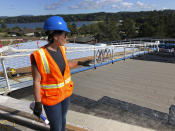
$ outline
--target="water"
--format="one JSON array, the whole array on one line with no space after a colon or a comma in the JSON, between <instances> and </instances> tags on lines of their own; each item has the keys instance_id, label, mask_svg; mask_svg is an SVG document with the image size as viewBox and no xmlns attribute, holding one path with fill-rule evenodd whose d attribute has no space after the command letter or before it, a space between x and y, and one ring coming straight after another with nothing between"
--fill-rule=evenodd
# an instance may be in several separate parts
<instances>
[{"instance_id":1,"label":"water","mask_svg":"<svg viewBox=\"0 0 175 131\"><path fill-rule=\"evenodd\" d=\"M20 23L10 24L6 24L7 27L10 28L17 26L21 28L21 29L26 28L43 28L44 22L38 22L34 23ZM93 23L93 21L77 21L73 22L68 22L71 24L75 23L77 27L81 27L83 24L88 25ZM0 23L0 27L1 29L1 25Z\"/></svg>"}]
</instances>

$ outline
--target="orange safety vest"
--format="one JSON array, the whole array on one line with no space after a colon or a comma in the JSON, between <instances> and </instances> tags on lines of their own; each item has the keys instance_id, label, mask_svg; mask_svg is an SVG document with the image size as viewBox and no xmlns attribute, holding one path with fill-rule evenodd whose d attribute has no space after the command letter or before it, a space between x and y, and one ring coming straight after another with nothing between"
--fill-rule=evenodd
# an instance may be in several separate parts
<instances>
[{"instance_id":1,"label":"orange safety vest","mask_svg":"<svg viewBox=\"0 0 175 131\"><path fill-rule=\"evenodd\" d=\"M32 53L30 58L32 63L33 59L32 55L33 55L36 61L37 66L41 76L41 83L40 81L41 89L40 93L41 97L41 100L42 104L49 106L55 105L56 104L62 101L66 98L72 95L73 89L73 83L71 79L71 76L70 71L66 57L66 49L64 46L60 46L60 49L62 53L63 57L65 61L66 67L65 66L64 77L62 74L59 67L58 66L52 57L47 50L45 46L44 46Z\"/></svg>"}]
</instances>

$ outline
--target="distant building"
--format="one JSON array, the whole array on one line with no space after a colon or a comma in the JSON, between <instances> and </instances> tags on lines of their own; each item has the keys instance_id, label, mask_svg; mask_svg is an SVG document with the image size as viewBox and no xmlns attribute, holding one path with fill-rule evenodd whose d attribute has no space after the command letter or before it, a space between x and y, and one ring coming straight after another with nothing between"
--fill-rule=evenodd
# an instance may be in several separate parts
<instances>
[{"instance_id":1,"label":"distant building","mask_svg":"<svg viewBox=\"0 0 175 131\"><path fill-rule=\"evenodd\" d=\"M26 29L23 30L24 37L25 36L38 36L36 35L42 32L39 30L26 28Z\"/></svg>"},{"instance_id":2,"label":"distant building","mask_svg":"<svg viewBox=\"0 0 175 131\"><path fill-rule=\"evenodd\" d=\"M16 28L18 29L12 29L9 31L8 32L9 35L13 37L20 36L35 36L39 33L41 33L41 31L34 29L25 28L24 30L20 29Z\"/></svg>"},{"instance_id":3,"label":"distant building","mask_svg":"<svg viewBox=\"0 0 175 131\"><path fill-rule=\"evenodd\" d=\"M95 38L91 36L88 37L86 36L84 37L78 37L74 39L72 39L74 38L67 40L71 42L82 43L94 43L95 42Z\"/></svg>"},{"instance_id":4,"label":"distant building","mask_svg":"<svg viewBox=\"0 0 175 131\"><path fill-rule=\"evenodd\" d=\"M9 35L13 37L20 36L22 36L23 32L22 30L17 28L18 29L10 29L8 32Z\"/></svg>"},{"instance_id":5,"label":"distant building","mask_svg":"<svg viewBox=\"0 0 175 131\"><path fill-rule=\"evenodd\" d=\"M23 30L23 32L24 36L34 36L35 35L35 31L36 30L27 28Z\"/></svg>"}]
</instances>

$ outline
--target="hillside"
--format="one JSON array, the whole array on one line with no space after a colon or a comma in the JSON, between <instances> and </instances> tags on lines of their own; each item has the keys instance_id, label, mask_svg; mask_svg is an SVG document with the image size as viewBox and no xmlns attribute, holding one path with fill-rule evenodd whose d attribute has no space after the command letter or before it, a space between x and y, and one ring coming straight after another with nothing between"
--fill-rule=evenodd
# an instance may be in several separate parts
<instances>
[{"instance_id":1,"label":"hillside","mask_svg":"<svg viewBox=\"0 0 175 131\"><path fill-rule=\"evenodd\" d=\"M162 11L149 11L131 12L123 12L111 13L101 12L97 13L79 14L57 14L55 15L63 16L64 19L69 22L74 21L105 21L107 19L121 20L121 19L123 20L127 18L128 18L136 20L138 18L147 18L154 15L155 16L164 16L175 15L175 10L164 10ZM38 22L42 22L46 20L47 18L51 16L51 15L34 16L30 15L31 16L25 16L7 17L0 17L0 22L9 23L25 23Z\"/></svg>"}]
</instances>

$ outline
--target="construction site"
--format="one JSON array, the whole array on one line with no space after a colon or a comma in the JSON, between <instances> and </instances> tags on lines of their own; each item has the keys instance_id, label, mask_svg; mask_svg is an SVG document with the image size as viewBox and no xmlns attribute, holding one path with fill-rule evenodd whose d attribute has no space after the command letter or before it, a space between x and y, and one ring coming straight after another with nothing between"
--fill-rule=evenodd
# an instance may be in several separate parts
<instances>
[{"instance_id":1,"label":"construction site","mask_svg":"<svg viewBox=\"0 0 175 131\"><path fill-rule=\"evenodd\" d=\"M173 48L171 49L159 48L160 42L156 41L149 42L143 41L132 41L108 44L100 43L94 45L70 43L65 45L67 48L67 57L68 61L72 61L85 60L89 59L93 61L90 67L85 67L79 66L71 70L72 78L74 82L74 91L71 100L70 106L67 117L67 125L66 127L68 131L127 131L131 130L136 131L151 131L155 130L166 131L175 131L175 115L173 106L175 102L175 91L174 87L175 83L174 79L175 69L174 65L175 61L175 54ZM33 92L33 81L31 73L30 55L31 53L47 43L47 42L43 40L19 43L0 48L1 57L0 76L0 95L1 93L0 112L1 116L0 127L1 130L20 131L29 131L38 130L40 131L49 130L49 125L46 125L34 115L32 111L29 107L30 103L34 101Z\"/></svg>"}]
</instances>

